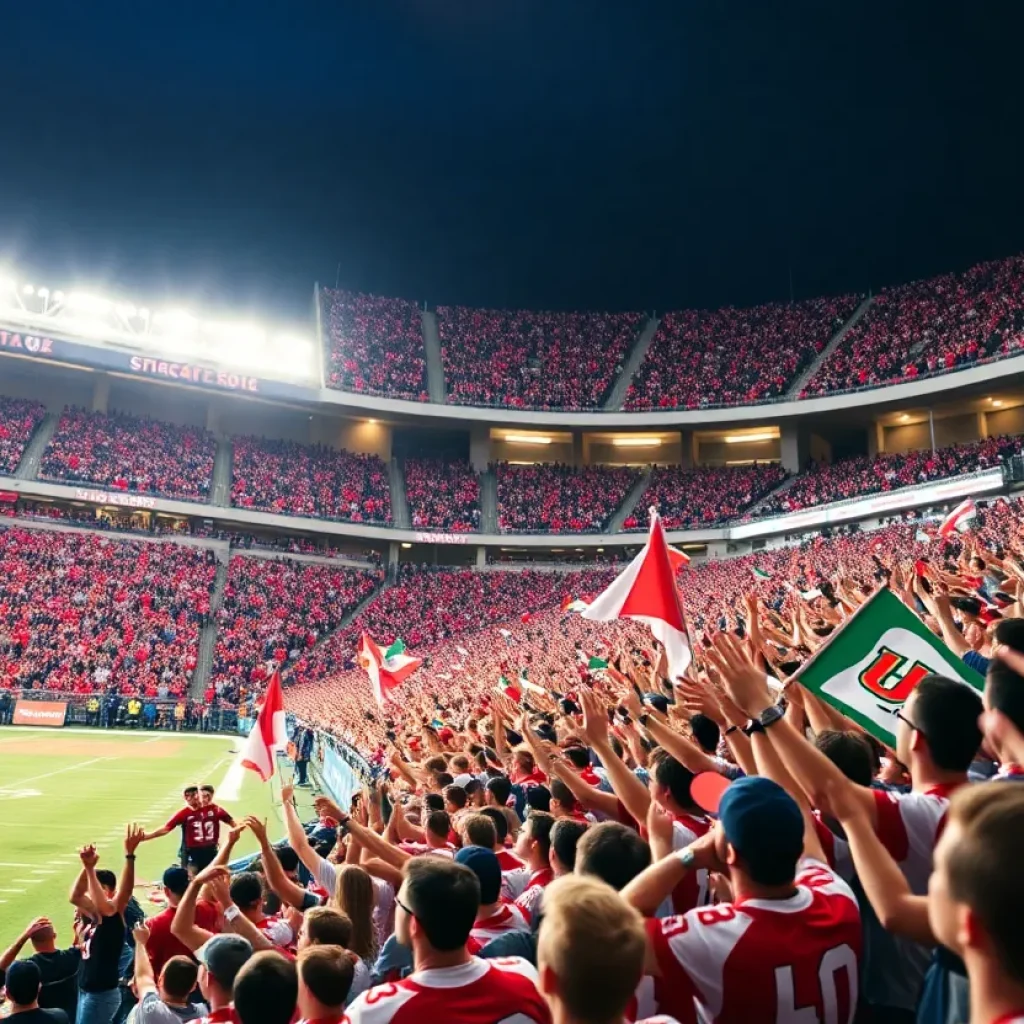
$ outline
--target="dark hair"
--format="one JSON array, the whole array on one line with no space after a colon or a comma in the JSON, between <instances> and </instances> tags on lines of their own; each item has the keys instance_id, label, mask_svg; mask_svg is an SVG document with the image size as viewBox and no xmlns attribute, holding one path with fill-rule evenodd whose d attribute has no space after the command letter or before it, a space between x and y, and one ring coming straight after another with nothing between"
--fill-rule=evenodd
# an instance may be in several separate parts
<instances>
[{"instance_id":1,"label":"dark hair","mask_svg":"<svg viewBox=\"0 0 1024 1024\"><path fill-rule=\"evenodd\" d=\"M427 770L433 773L441 773L447 771L447 763L444 757L440 755L433 755L425 761L423 767Z\"/></svg>"},{"instance_id":2,"label":"dark hair","mask_svg":"<svg viewBox=\"0 0 1024 1024\"><path fill-rule=\"evenodd\" d=\"M938 675L928 675L921 680L914 691L913 707L909 717L926 741L933 761L938 768L948 771L962 772L967 770L974 758L983 738L977 722L982 710L981 696L972 687L958 680Z\"/></svg>"},{"instance_id":3,"label":"dark hair","mask_svg":"<svg viewBox=\"0 0 1024 1024\"><path fill-rule=\"evenodd\" d=\"M506 805L511 795L511 782L506 776L500 775L487 780L486 788L493 796L496 802L502 806Z\"/></svg>"},{"instance_id":4,"label":"dark hair","mask_svg":"<svg viewBox=\"0 0 1024 1024\"><path fill-rule=\"evenodd\" d=\"M215 791L215 787L209 784L205 784L199 787L200 792L203 792L213 794Z\"/></svg>"},{"instance_id":5,"label":"dark hair","mask_svg":"<svg viewBox=\"0 0 1024 1024\"><path fill-rule=\"evenodd\" d=\"M305 948L298 954L297 963L298 974L304 984L319 1002L330 1007L343 1007L347 1000L354 977L353 955L339 945L319 945Z\"/></svg>"},{"instance_id":6,"label":"dark hair","mask_svg":"<svg viewBox=\"0 0 1024 1024\"><path fill-rule=\"evenodd\" d=\"M241 968L236 976L233 988L233 1004L241 1024L289 1024L294 1014L298 996L297 971L294 963L275 951L268 950L255 953Z\"/></svg>"},{"instance_id":7,"label":"dark hair","mask_svg":"<svg viewBox=\"0 0 1024 1024\"><path fill-rule=\"evenodd\" d=\"M571 810L575 809L578 805L575 795L561 779L556 777L551 779L550 791L551 799L558 800L562 807Z\"/></svg>"},{"instance_id":8,"label":"dark hair","mask_svg":"<svg viewBox=\"0 0 1024 1024\"><path fill-rule=\"evenodd\" d=\"M285 872L293 872L297 871L299 863L299 858L295 850L288 845L274 846L274 851L281 866Z\"/></svg>"},{"instance_id":9,"label":"dark hair","mask_svg":"<svg viewBox=\"0 0 1024 1024\"><path fill-rule=\"evenodd\" d=\"M427 815L424 828L437 837L447 840L451 827L451 822L450 817L446 811L442 810L434 810Z\"/></svg>"},{"instance_id":10,"label":"dark hair","mask_svg":"<svg viewBox=\"0 0 1024 1024\"><path fill-rule=\"evenodd\" d=\"M434 781L437 787L443 791L453 784L454 778L448 771L442 771L434 774Z\"/></svg>"},{"instance_id":11,"label":"dark hair","mask_svg":"<svg viewBox=\"0 0 1024 1024\"><path fill-rule=\"evenodd\" d=\"M996 643L1002 644L1024 654L1024 618L1006 618L996 624L994 631L994 639Z\"/></svg>"},{"instance_id":12,"label":"dark hair","mask_svg":"<svg viewBox=\"0 0 1024 1024\"><path fill-rule=\"evenodd\" d=\"M591 875L599 878L619 891L651 864L651 849L635 830L618 822L608 821L591 826L579 840L576 850L575 873L583 875Z\"/></svg>"},{"instance_id":13,"label":"dark hair","mask_svg":"<svg viewBox=\"0 0 1024 1024\"><path fill-rule=\"evenodd\" d=\"M263 886L259 875L254 872L249 871L240 873L232 877L229 890L232 901L241 909L251 909L256 905L261 905L263 897Z\"/></svg>"},{"instance_id":14,"label":"dark hair","mask_svg":"<svg viewBox=\"0 0 1024 1024\"><path fill-rule=\"evenodd\" d=\"M462 823L462 827L465 833L465 840L467 845L479 846L491 851L497 843L497 832L491 817L478 813L468 814Z\"/></svg>"},{"instance_id":15,"label":"dark hair","mask_svg":"<svg viewBox=\"0 0 1024 1024\"><path fill-rule=\"evenodd\" d=\"M578 843L588 828L586 823L571 819L566 818L556 820L550 830L550 846L558 860L569 872L573 871L576 863Z\"/></svg>"},{"instance_id":16,"label":"dark hair","mask_svg":"<svg viewBox=\"0 0 1024 1024\"><path fill-rule=\"evenodd\" d=\"M198 966L190 957L182 955L176 955L167 960L161 972L160 976L163 989L173 1000L184 1003L197 984Z\"/></svg>"},{"instance_id":17,"label":"dark hair","mask_svg":"<svg viewBox=\"0 0 1024 1024\"><path fill-rule=\"evenodd\" d=\"M537 841L542 852L544 860L548 859L551 845L550 834L555 820L551 814L543 811L532 811L526 821L526 826L530 839Z\"/></svg>"},{"instance_id":18,"label":"dark hair","mask_svg":"<svg viewBox=\"0 0 1024 1024\"><path fill-rule=\"evenodd\" d=\"M501 809L493 807L487 807L481 809L479 813L489 818L494 825L495 829L497 842L503 844L508 835L509 830L508 819Z\"/></svg>"},{"instance_id":19,"label":"dark hair","mask_svg":"<svg viewBox=\"0 0 1024 1024\"><path fill-rule=\"evenodd\" d=\"M97 879L101 886L114 890L117 888L117 877L113 871L106 869L100 869L96 871Z\"/></svg>"},{"instance_id":20,"label":"dark hair","mask_svg":"<svg viewBox=\"0 0 1024 1024\"><path fill-rule=\"evenodd\" d=\"M653 757L653 775L657 783L667 789L674 801L681 807L690 807L694 806L690 788L695 775L681 763L661 749Z\"/></svg>"},{"instance_id":21,"label":"dark hair","mask_svg":"<svg viewBox=\"0 0 1024 1024\"><path fill-rule=\"evenodd\" d=\"M199 792L199 787L196 785L188 785L183 790L183 795L196 794Z\"/></svg>"},{"instance_id":22,"label":"dark hair","mask_svg":"<svg viewBox=\"0 0 1024 1024\"><path fill-rule=\"evenodd\" d=\"M986 680L986 691L990 707L1003 713L1019 729L1024 729L1024 678L996 658L989 663Z\"/></svg>"},{"instance_id":23,"label":"dark hair","mask_svg":"<svg viewBox=\"0 0 1024 1024\"><path fill-rule=\"evenodd\" d=\"M853 731L824 730L815 736L815 746L851 781L865 787L870 787L875 773L876 760L874 752L861 733Z\"/></svg>"},{"instance_id":24,"label":"dark hair","mask_svg":"<svg viewBox=\"0 0 1024 1024\"><path fill-rule=\"evenodd\" d=\"M444 800L440 793L427 793L424 797L424 809L431 811L444 811Z\"/></svg>"},{"instance_id":25,"label":"dark hair","mask_svg":"<svg viewBox=\"0 0 1024 1024\"><path fill-rule=\"evenodd\" d=\"M698 713L691 716L690 723L693 737L705 752L713 754L717 751L721 733L718 724L706 715Z\"/></svg>"},{"instance_id":26,"label":"dark hair","mask_svg":"<svg viewBox=\"0 0 1024 1024\"><path fill-rule=\"evenodd\" d=\"M468 801L466 792L463 787L452 784L445 786L443 793L444 798L458 810L464 809Z\"/></svg>"},{"instance_id":27,"label":"dark hair","mask_svg":"<svg viewBox=\"0 0 1024 1024\"><path fill-rule=\"evenodd\" d=\"M352 922L347 914L333 907L317 906L309 909L303 915L306 926L306 931L311 943L319 945L337 945L347 948L351 940L352 932Z\"/></svg>"},{"instance_id":28,"label":"dark hair","mask_svg":"<svg viewBox=\"0 0 1024 1024\"><path fill-rule=\"evenodd\" d=\"M481 898L480 883L475 873L468 868L445 858L428 856L415 858L407 862L405 872L405 892L409 907L434 949L444 952L457 950L466 944L475 921Z\"/></svg>"},{"instance_id":29,"label":"dark hair","mask_svg":"<svg viewBox=\"0 0 1024 1024\"><path fill-rule=\"evenodd\" d=\"M32 959L18 962L17 970L9 972L6 979L6 992L9 999L14 1003L20 1005L28 1005L34 1002L39 997L41 986L41 972L39 966Z\"/></svg>"},{"instance_id":30,"label":"dark hair","mask_svg":"<svg viewBox=\"0 0 1024 1024\"><path fill-rule=\"evenodd\" d=\"M534 785L526 787L526 802L531 811L537 811L550 812L551 791L545 786L539 785Z\"/></svg>"},{"instance_id":31,"label":"dark hair","mask_svg":"<svg viewBox=\"0 0 1024 1024\"><path fill-rule=\"evenodd\" d=\"M564 749L563 753L567 760L577 769L582 770L586 768L590 763L590 758L589 751L585 748L577 746L570 746Z\"/></svg>"}]
</instances>

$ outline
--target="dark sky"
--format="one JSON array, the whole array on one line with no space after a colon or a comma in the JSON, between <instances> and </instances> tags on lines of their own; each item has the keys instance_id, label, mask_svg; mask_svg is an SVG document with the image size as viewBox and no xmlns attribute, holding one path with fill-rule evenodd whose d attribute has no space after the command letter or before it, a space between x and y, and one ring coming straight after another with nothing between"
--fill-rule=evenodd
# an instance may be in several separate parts
<instances>
[{"instance_id":1,"label":"dark sky","mask_svg":"<svg viewBox=\"0 0 1024 1024\"><path fill-rule=\"evenodd\" d=\"M1024 4L1016 2L785 2L734 0L296 0L277 2L51 0L3 4L0 35L0 254L53 288L83 281L139 300L249 308L268 316L306 315L314 279L355 288L438 302L567 308L663 308L788 298L790 266L797 297L910 279L1023 250Z\"/></svg>"}]
</instances>

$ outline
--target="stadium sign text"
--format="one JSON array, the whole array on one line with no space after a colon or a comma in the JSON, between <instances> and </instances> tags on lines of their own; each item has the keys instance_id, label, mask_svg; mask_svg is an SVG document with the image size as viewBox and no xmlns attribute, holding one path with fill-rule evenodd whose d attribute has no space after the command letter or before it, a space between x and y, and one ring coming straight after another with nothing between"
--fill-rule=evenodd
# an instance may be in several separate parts
<instances>
[{"instance_id":1,"label":"stadium sign text","mask_svg":"<svg viewBox=\"0 0 1024 1024\"><path fill-rule=\"evenodd\" d=\"M414 538L417 543L448 544L465 545L469 543L469 538L467 534L461 533L438 533L416 532Z\"/></svg>"},{"instance_id":2,"label":"stadium sign text","mask_svg":"<svg viewBox=\"0 0 1024 1024\"><path fill-rule=\"evenodd\" d=\"M258 378L225 371L216 371L199 366L144 357L132 356L130 360L130 370L150 376L164 377L193 384L199 384L221 388L227 390L256 393L260 391L260 383Z\"/></svg>"},{"instance_id":3,"label":"stadium sign text","mask_svg":"<svg viewBox=\"0 0 1024 1024\"><path fill-rule=\"evenodd\" d=\"M31 335L25 335L0 329L0 348L16 349L23 350L35 355L53 355L54 340L50 338Z\"/></svg>"},{"instance_id":4,"label":"stadium sign text","mask_svg":"<svg viewBox=\"0 0 1024 1024\"><path fill-rule=\"evenodd\" d=\"M76 500L85 501L98 504L104 504L135 508L154 509L158 507L158 503L155 498L145 495L132 494L115 491L111 492L81 488L76 488L75 496Z\"/></svg>"}]
</instances>

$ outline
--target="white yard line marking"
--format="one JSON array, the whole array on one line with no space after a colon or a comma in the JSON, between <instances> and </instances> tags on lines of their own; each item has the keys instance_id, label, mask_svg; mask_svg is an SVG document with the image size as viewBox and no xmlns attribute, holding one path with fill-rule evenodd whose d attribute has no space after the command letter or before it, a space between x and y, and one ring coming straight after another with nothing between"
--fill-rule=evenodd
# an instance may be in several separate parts
<instances>
[{"instance_id":1,"label":"white yard line marking","mask_svg":"<svg viewBox=\"0 0 1024 1024\"><path fill-rule=\"evenodd\" d=\"M20 787L29 782L33 782L52 777L69 771L73 771L81 769L90 765L114 759L110 757L100 757L77 763L51 772L23 779L13 783L5 784L5 788L15 788Z\"/></svg>"},{"instance_id":2,"label":"white yard line marking","mask_svg":"<svg viewBox=\"0 0 1024 1024\"><path fill-rule=\"evenodd\" d=\"M219 740L226 743L238 742L239 736L222 733L208 733L187 731L178 733L172 732L157 732L149 730L134 730L74 727L62 727L57 734L90 735L99 738L122 738L130 740L143 736L158 739L167 739L178 738L183 739L200 738L208 740ZM38 726L0 726L0 736L7 738L31 732L47 733L52 735L56 732L52 727Z\"/></svg>"},{"instance_id":3,"label":"white yard line marking","mask_svg":"<svg viewBox=\"0 0 1024 1024\"><path fill-rule=\"evenodd\" d=\"M4 862L0 861L0 867L2 867L33 868L35 865L31 863L19 862Z\"/></svg>"}]
</instances>

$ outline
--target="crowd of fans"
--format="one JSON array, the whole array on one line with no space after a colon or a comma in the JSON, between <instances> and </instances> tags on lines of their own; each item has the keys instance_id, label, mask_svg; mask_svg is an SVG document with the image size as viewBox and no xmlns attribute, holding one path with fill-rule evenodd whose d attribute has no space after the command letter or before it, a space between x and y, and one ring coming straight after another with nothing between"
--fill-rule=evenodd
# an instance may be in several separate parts
<instances>
[{"instance_id":1,"label":"crowd of fans","mask_svg":"<svg viewBox=\"0 0 1024 1024\"><path fill-rule=\"evenodd\" d=\"M116 540L91 534L10 527L0 530L0 576L4 581L0 602L0 688L57 690L80 694L111 691L165 698L185 694L196 665L199 631L210 613L210 597L216 570L212 551L169 543Z\"/></svg>"},{"instance_id":2,"label":"crowd of fans","mask_svg":"<svg viewBox=\"0 0 1024 1024\"><path fill-rule=\"evenodd\" d=\"M217 695L236 704L268 679L268 665L276 664L282 670L296 663L381 583L381 573L291 560L237 555L230 559L223 603L217 614L218 633L208 695Z\"/></svg>"},{"instance_id":3,"label":"crowd of fans","mask_svg":"<svg viewBox=\"0 0 1024 1024\"><path fill-rule=\"evenodd\" d=\"M102 413L67 406L41 460L40 477L51 480L94 483L106 488L203 502L208 501L217 443L209 431L120 412Z\"/></svg>"},{"instance_id":4,"label":"crowd of fans","mask_svg":"<svg viewBox=\"0 0 1024 1024\"><path fill-rule=\"evenodd\" d=\"M625 403L626 409L695 408L758 403L784 395L803 370L807 368L858 305L861 296L849 295L787 304L770 304L746 309L726 308L709 312L686 311L670 312L662 318L645 358L629 388Z\"/></svg>"},{"instance_id":5,"label":"crowd of fans","mask_svg":"<svg viewBox=\"0 0 1024 1024\"><path fill-rule=\"evenodd\" d=\"M292 516L382 524L391 523L391 500L387 465L379 456L353 453L323 445L303 445L293 441L250 437L234 437L233 445L232 505Z\"/></svg>"},{"instance_id":6,"label":"crowd of fans","mask_svg":"<svg viewBox=\"0 0 1024 1024\"><path fill-rule=\"evenodd\" d=\"M323 324L327 366L327 386L335 389L389 397L428 401L425 355L420 312L415 303L401 299L386 298L326 288L321 290Z\"/></svg>"},{"instance_id":7,"label":"crowd of fans","mask_svg":"<svg viewBox=\"0 0 1024 1024\"><path fill-rule=\"evenodd\" d=\"M785 471L775 462L739 467L701 467L690 469L674 466L658 466L653 468L650 481L636 508L624 521L623 530L646 530L648 525L647 508L656 506L667 529L694 529L723 523L735 518L766 494L778 486L786 477Z\"/></svg>"},{"instance_id":8,"label":"crowd of fans","mask_svg":"<svg viewBox=\"0 0 1024 1024\"><path fill-rule=\"evenodd\" d=\"M466 405L568 410L597 409L606 397L645 321L642 313L571 313L481 310L458 307L438 307L437 320L449 402Z\"/></svg>"},{"instance_id":9,"label":"crowd of fans","mask_svg":"<svg viewBox=\"0 0 1024 1024\"><path fill-rule=\"evenodd\" d=\"M1024 255L980 265L960 274L949 274L881 291L870 307L804 388L803 396L878 386L951 371L985 360L1019 353L1024 341Z\"/></svg>"},{"instance_id":10,"label":"crowd of fans","mask_svg":"<svg viewBox=\"0 0 1024 1024\"><path fill-rule=\"evenodd\" d=\"M848 458L832 463L813 463L784 490L755 506L749 513L750 518L781 514L817 505L846 500L876 493L896 490L918 484L999 467L1002 459L1021 453L1021 437L1004 435L938 449L926 449Z\"/></svg>"},{"instance_id":11,"label":"crowd of fans","mask_svg":"<svg viewBox=\"0 0 1024 1024\"><path fill-rule=\"evenodd\" d=\"M17 469L27 444L35 430L46 414L45 404L36 401L0 396L0 472L11 474Z\"/></svg>"},{"instance_id":12,"label":"crowd of fans","mask_svg":"<svg viewBox=\"0 0 1024 1024\"><path fill-rule=\"evenodd\" d=\"M523 466L500 463L496 465L498 527L503 532L570 533L589 533L602 531L639 478L641 472L634 467L619 467L596 465L577 467L551 463Z\"/></svg>"},{"instance_id":13,"label":"crowd of fans","mask_svg":"<svg viewBox=\"0 0 1024 1024\"><path fill-rule=\"evenodd\" d=\"M406 494L413 528L427 528L458 532L476 531L480 529L480 483L478 475L467 462L442 459L407 458L404 465Z\"/></svg>"}]
</instances>

